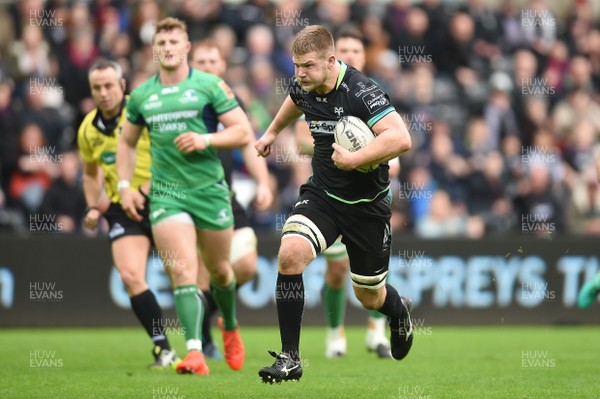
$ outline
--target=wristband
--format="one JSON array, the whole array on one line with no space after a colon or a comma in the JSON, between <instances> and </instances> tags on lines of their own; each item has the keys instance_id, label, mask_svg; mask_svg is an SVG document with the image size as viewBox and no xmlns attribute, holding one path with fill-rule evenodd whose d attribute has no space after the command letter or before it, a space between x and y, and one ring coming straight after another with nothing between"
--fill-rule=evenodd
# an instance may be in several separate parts
<instances>
[{"instance_id":1,"label":"wristband","mask_svg":"<svg viewBox=\"0 0 600 399\"><path fill-rule=\"evenodd\" d=\"M204 140L206 145L206 148L210 148L212 145L212 141L213 139L212 134L204 134L203 137Z\"/></svg>"},{"instance_id":2,"label":"wristband","mask_svg":"<svg viewBox=\"0 0 600 399\"><path fill-rule=\"evenodd\" d=\"M128 180L119 180L117 184L117 191L119 191L122 189L126 189L130 187L131 185L130 181Z\"/></svg>"},{"instance_id":3,"label":"wristband","mask_svg":"<svg viewBox=\"0 0 600 399\"><path fill-rule=\"evenodd\" d=\"M90 212L88 211L95 210L100 211L98 207L94 206L90 206L92 207L86 207L84 211L84 215L88 215L86 214Z\"/></svg>"}]
</instances>

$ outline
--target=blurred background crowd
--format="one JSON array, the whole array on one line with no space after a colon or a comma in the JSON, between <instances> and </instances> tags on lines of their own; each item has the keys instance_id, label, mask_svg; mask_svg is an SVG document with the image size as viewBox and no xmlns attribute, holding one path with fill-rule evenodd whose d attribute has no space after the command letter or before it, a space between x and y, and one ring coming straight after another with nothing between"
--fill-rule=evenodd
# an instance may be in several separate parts
<instances>
[{"instance_id":1,"label":"blurred background crowd","mask_svg":"<svg viewBox=\"0 0 600 399\"><path fill-rule=\"evenodd\" d=\"M413 135L413 150L401 157L401 175L393 181L394 207L393 232L426 238L457 237L477 238L496 234L530 234L546 238L561 234L600 234L600 191L595 168L600 130L600 3L592 0L452 1L430 0L370 1L317 0L312 2L256 0L230 2L217 0L65 1L22 0L0 6L0 230L28 233L31 215L57 215L65 233L105 234L105 230L93 233L80 227L85 205L81 185L81 165L76 146L76 131L84 115L94 108L87 80L87 69L99 55L121 63L130 91L157 71L151 45L155 22L170 15L187 21L191 42L213 36L221 46L230 66L225 78L244 104L257 136L262 134L282 102L294 70L289 51L294 34L308 24L324 24L335 33L351 27L360 31L365 38L367 61L365 72L385 89ZM257 231L275 231L291 208L310 165L310 158L298 155L293 128L281 133L269 162L276 200L270 210L258 213L252 209L249 180L239 157L236 175L240 197L245 200Z\"/></svg>"}]
</instances>

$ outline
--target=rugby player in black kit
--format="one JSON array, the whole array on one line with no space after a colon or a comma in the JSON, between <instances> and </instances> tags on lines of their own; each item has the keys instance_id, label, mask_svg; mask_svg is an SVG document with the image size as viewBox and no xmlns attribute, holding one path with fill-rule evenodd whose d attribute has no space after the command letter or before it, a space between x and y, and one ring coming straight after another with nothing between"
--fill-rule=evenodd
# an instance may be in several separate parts
<instances>
[{"instance_id":1,"label":"rugby player in black kit","mask_svg":"<svg viewBox=\"0 0 600 399\"><path fill-rule=\"evenodd\" d=\"M300 379L302 372L299 345L304 299L302 272L309 263L341 235L349 254L352 283L356 296L366 309L375 309L387 316L391 330L390 344L393 357L399 361L407 355L412 345L413 329L410 314L410 299L400 296L396 290L386 282L390 254L391 236L390 224L391 206L387 161L409 150L412 145L410 136L400 116L391 104L387 95L381 88L362 73L336 59L332 34L321 25L306 26L296 37L292 45L292 52L296 80L272 123L255 145L260 156L268 156L278 133L304 113L314 139L313 176L300 188L300 196L283 228L278 260L278 273L276 289L276 302L282 348L280 353L270 352L275 359L274 364L263 368L258 372L263 381L269 383ZM337 121L344 115L358 116L372 129L376 137L368 146L352 153L335 144L333 132ZM365 174L354 169L375 164L381 165L373 171Z\"/></svg>"}]
</instances>

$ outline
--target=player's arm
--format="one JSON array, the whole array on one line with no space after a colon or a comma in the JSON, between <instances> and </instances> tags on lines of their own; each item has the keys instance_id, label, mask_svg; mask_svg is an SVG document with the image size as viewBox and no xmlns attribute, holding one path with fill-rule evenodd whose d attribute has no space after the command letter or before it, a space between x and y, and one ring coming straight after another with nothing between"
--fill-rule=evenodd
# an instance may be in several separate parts
<instances>
[{"instance_id":1,"label":"player's arm","mask_svg":"<svg viewBox=\"0 0 600 399\"><path fill-rule=\"evenodd\" d=\"M127 119L123 126L120 139L117 147L116 162L118 181L117 189L121 198L121 204L126 214L133 220L140 222L142 218L136 210L143 209L144 205L142 195L136 196L130 188L131 181L134 175L136 156L136 146L143 130L143 126L134 124Z\"/></svg>"},{"instance_id":2,"label":"player's arm","mask_svg":"<svg viewBox=\"0 0 600 399\"><path fill-rule=\"evenodd\" d=\"M101 213L98 207L103 188L102 183L102 176L99 172L100 168L96 162L91 162L83 161L83 173L82 184L87 208L86 213L84 216L84 225L88 228L92 230L96 228L99 219L101 215Z\"/></svg>"},{"instance_id":3,"label":"player's arm","mask_svg":"<svg viewBox=\"0 0 600 399\"><path fill-rule=\"evenodd\" d=\"M260 156L266 157L270 154L271 146L280 132L294 121L302 115L302 111L296 106L289 95L285 100L271 123L265 132L255 144L254 146Z\"/></svg>"},{"instance_id":4,"label":"player's arm","mask_svg":"<svg viewBox=\"0 0 600 399\"><path fill-rule=\"evenodd\" d=\"M405 125L400 116L397 112L390 112L373 125L372 129L376 137L370 144L355 152L351 153L335 143L333 144L334 152L332 156L335 165L339 168L345 170L351 170L368 165L384 163L391 159L399 156L412 148L412 139Z\"/></svg>"},{"instance_id":5,"label":"player's arm","mask_svg":"<svg viewBox=\"0 0 600 399\"><path fill-rule=\"evenodd\" d=\"M250 142L253 136L251 125L244 111L239 106L218 116L218 120L223 124L224 129L217 133L202 134L194 132L188 132L180 134L175 138L174 142L178 150L187 153L194 151L201 151L207 148L212 147L220 149L230 149L242 147Z\"/></svg>"},{"instance_id":6,"label":"player's arm","mask_svg":"<svg viewBox=\"0 0 600 399\"><path fill-rule=\"evenodd\" d=\"M264 158L256 156L256 151L254 147L254 140L252 140L241 149L242 157L248 171L257 184L255 200L256 209L263 210L269 207L273 200L273 195L270 186L270 176L268 170L266 161Z\"/></svg>"},{"instance_id":7,"label":"player's arm","mask_svg":"<svg viewBox=\"0 0 600 399\"><path fill-rule=\"evenodd\" d=\"M295 133L295 137L298 148L301 155L305 155L314 156L314 141L307 123L303 120L297 120L294 127Z\"/></svg>"},{"instance_id":8,"label":"player's arm","mask_svg":"<svg viewBox=\"0 0 600 399\"><path fill-rule=\"evenodd\" d=\"M600 180L600 157L597 157L596 160L596 164L597 178L599 182Z\"/></svg>"}]
</instances>

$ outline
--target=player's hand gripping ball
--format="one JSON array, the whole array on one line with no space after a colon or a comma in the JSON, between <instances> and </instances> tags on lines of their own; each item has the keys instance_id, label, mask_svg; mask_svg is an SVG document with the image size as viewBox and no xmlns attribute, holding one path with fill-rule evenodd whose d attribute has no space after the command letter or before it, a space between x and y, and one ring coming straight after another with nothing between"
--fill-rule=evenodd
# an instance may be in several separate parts
<instances>
[{"instance_id":1,"label":"player's hand gripping ball","mask_svg":"<svg viewBox=\"0 0 600 399\"><path fill-rule=\"evenodd\" d=\"M376 138L372 131L360 118L352 116L343 116L338 122L335 128L334 133L335 142L350 152L355 152L366 146ZM380 165L376 164L357 168L355 169L360 172L367 173L376 169Z\"/></svg>"}]
</instances>

